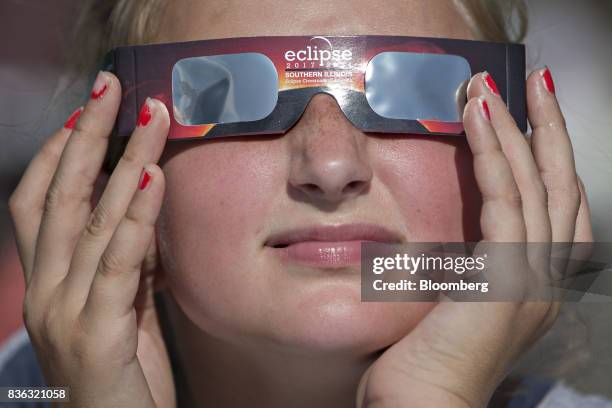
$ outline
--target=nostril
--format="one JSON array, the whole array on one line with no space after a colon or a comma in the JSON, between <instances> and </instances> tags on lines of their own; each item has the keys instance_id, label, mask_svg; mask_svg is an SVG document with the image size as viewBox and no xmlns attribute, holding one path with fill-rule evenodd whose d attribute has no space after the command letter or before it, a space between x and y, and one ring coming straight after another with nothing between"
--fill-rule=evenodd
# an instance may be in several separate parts
<instances>
[{"instance_id":1,"label":"nostril","mask_svg":"<svg viewBox=\"0 0 612 408\"><path fill-rule=\"evenodd\" d=\"M345 194L349 194L360 191L365 183L362 181L351 181L343 188L342 192Z\"/></svg>"},{"instance_id":2,"label":"nostril","mask_svg":"<svg viewBox=\"0 0 612 408\"><path fill-rule=\"evenodd\" d=\"M305 183L307 184L303 184L302 187L307 193L312 194L323 194L323 190L320 187L313 183Z\"/></svg>"}]
</instances>

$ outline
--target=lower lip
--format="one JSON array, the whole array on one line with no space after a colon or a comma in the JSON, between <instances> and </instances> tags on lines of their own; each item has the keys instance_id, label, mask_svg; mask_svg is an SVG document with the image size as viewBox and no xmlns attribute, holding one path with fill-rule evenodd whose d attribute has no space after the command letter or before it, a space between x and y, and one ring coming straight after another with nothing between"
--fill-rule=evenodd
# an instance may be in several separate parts
<instances>
[{"instance_id":1,"label":"lower lip","mask_svg":"<svg viewBox=\"0 0 612 408\"><path fill-rule=\"evenodd\" d=\"M307 266L323 268L341 268L360 264L361 256L361 243L365 241L347 241L337 242L315 241L307 241L289 245L288 247L275 249L281 253L283 257L292 262Z\"/></svg>"}]
</instances>

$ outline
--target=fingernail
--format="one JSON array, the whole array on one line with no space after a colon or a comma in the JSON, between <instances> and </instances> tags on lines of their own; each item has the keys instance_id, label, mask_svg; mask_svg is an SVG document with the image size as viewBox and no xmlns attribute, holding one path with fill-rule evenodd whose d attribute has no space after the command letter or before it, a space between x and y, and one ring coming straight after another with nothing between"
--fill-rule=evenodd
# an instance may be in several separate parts
<instances>
[{"instance_id":1,"label":"fingernail","mask_svg":"<svg viewBox=\"0 0 612 408\"><path fill-rule=\"evenodd\" d=\"M147 170L143 169L140 179L139 185L139 189L141 190L145 190L150 183L151 179L152 181L152 177L151 175Z\"/></svg>"},{"instance_id":2,"label":"fingernail","mask_svg":"<svg viewBox=\"0 0 612 408\"><path fill-rule=\"evenodd\" d=\"M485 84L489 90L490 91L496 96L500 96L500 94L497 86L496 83L491 75L486 71L483 73L483 77Z\"/></svg>"},{"instance_id":3,"label":"fingernail","mask_svg":"<svg viewBox=\"0 0 612 408\"><path fill-rule=\"evenodd\" d=\"M555 94L555 88L554 81L553 81L551 73L548 67L545 67L540 73L544 83L545 87L550 93Z\"/></svg>"},{"instance_id":4,"label":"fingernail","mask_svg":"<svg viewBox=\"0 0 612 408\"><path fill-rule=\"evenodd\" d=\"M142 127L146 126L150 121L152 116L151 111L149 106L150 100L150 98L147 98L145 102L140 111L139 116L137 122L137 126Z\"/></svg>"},{"instance_id":5,"label":"fingernail","mask_svg":"<svg viewBox=\"0 0 612 408\"><path fill-rule=\"evenodd\" d=\"M108 79L106 75L101 71L98 74L91 91L90 98L96 100L102 98L106 92L108 88Z\"/></svg>"},{"instance_id":6,"label":"fingernail","mask_svg":"<svg viewBox=\"0 0 612 408\"><path fill-rule=\"evenodd\" d=\"M480 96L478 100L481 108L481 112L486 120L489 121L491 120L490 111L487 102L483 96Z\"/></svg>"},{"instance_id":7,"label":"fingernail","mask_svg":"<svg viewBox=\"0 0 612 408\"><path fill-rule=\"evenodd\" d=\"M64 128L69 129L73 129L75 125L76 122L81 114L83 110L83 107L80 107L77 109L72 113L64 124Z\"/></svg>"}]
</instances>

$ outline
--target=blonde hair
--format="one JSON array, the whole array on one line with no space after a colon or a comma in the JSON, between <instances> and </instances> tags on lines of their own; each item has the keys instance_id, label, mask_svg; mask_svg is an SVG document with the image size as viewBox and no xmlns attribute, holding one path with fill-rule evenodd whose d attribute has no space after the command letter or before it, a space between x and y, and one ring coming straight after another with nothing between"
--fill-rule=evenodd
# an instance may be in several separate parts
<instances>
[{"instance_id":1,"label":"blonde hair","mask_svg":"<svg viewBox=\"0 0 612 408\"><path fill-rule=\"evenodd\" d=\"M81 72L91 70L107 51L119 45L131 45L155 42L158 27L168 0L85 0L75 27L76 49L73 61L77 61L74 67ZM466 21L476 36L485 40L504 42L520 42L524 39L527 29L527 16L525 0L454 0Z\"/></svg>"},{"instance_id":2,"label":"blonde hair","mask_svg":"<svg viewBox=\"0 0 612 408\"><path fill-rule=\"evenodd\" d=\"M471 28L480 38L492 41L507 42L522 42L526 36L528 24L527 11L526 3L521 0L503 0L499 1L489 0L455 0L455 2L463 11L464 17Z\"/></svg>"}]
</instances>

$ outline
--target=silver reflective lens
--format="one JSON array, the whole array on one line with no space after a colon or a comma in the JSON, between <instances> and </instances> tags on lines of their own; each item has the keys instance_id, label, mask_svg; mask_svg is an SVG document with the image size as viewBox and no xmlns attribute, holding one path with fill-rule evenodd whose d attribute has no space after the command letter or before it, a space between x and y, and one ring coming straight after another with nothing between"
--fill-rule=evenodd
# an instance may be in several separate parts
<instances>
[{"instance_id":1,"label":"silver reflective lens","mask_svg":"<svg viewBox=\"0 0 612 408\"><path fill-rule=\"evenodd\" d=\"M274 65L267 56L257 53L240 53L188 58L180 60L174 65L172 73L172 94L175 119L182 125L196 125L253 121L263 119L273 111L277 103L278 93L278 74Z\"/></svg>"},{"instance_id":2,"label":"silver reflective lens","mask_svg":"<svg viewBox=\"0 0 612 408\"><path fill-rule=\"evenodd\" d=\"M379 115L386 118L412 120L437 120L447 122L461 122L465 102L465 88L471 76L471 70L467 60L460 56L443 54L431 54L404 52L383 52L371 59L366 69L365 89L367 101L372 109Z\"/></svg>"}]
</instances>

